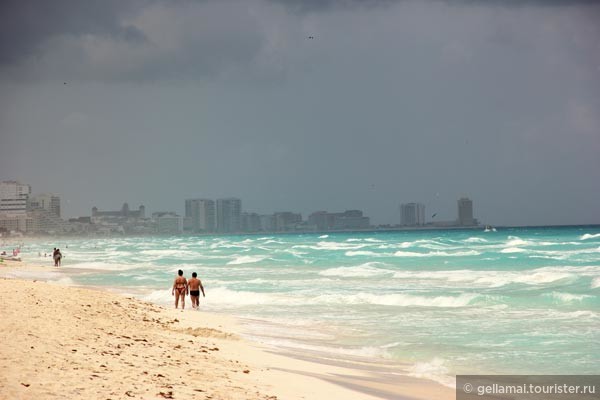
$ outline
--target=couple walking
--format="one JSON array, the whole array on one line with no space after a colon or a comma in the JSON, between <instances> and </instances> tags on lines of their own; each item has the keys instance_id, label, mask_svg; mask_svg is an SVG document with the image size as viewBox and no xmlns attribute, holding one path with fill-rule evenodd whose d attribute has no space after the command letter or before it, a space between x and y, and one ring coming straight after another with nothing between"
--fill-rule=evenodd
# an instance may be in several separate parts
<instances>
[{"instance_id":1,"label":"couple walking","mask_svg":"<svg viewBox=\"0 0 600 400\"><path fill-rule=\"evenodd\" d=\"M178 308L179 299L181 298L182 309L185 309L185 296L189 293L192 303L192 309L199 309L199 295L201 289L203 297L205 297L204 289L201 280L197 278L197 273L193 271L192 278L188 281L183 275L183 271L178 269L178 275L175 279L173 284L172 293L175 297L175 308Z\"/></svg>"}]
</instances>

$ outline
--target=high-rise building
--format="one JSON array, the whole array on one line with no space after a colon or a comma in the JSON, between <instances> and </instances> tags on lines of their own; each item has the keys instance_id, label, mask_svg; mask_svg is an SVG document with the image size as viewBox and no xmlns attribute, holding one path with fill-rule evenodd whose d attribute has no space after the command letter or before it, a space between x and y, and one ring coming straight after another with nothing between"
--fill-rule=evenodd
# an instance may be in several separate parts
<instances>
[{"instance_id":1,"label":"high-rise building","mask_svg":"<svg viewBox=\"0 0 600 400\"><path fill-rule=\"evenodd\" d=\"M29 210L40 209L44 209L53 215L60 218L61 214L60 197L56 195L52 194L41 194L30 197L29 202Z\"/></svg>"},{"instance_id":2,"label":"high-rise building","mask_svg":"<svg viewBox=\"0 0 600 400\"><path fill-rule=\"evenodd\" d=\"M260 215L256 213L243 212L241 215L241 231L246 232L257 232L261 230L261 222Z\"/></svg>"},{"instance_id":3,"label":"high-rise building","mask_svg":"<svg viewBox=\"0 0 600 400\"><path fill-rule=\"evenodd\" d=\"M208 199L187 199L185 202L185 215L186 219L189 219L192 231L197 232L204 232L209 233L215 231L216 222L215 201Z\"/></svg>"},{"instance_id":4,"label":"high-rise building","mask_svg":"<svg viewBox=\"0 0 600 400\"><path fill-rule=\"evenodd\" d=\"M311 229L315 229L319 231L334 230L366 229L370 226L370 218L363 215L362 210L347 210L341 213L331 213L324 211L317 211L310 214L307 221L308 225Z\"/></svg>"},{"instance_id":5,"label":"high-rise building","mask_svg":"<svg viewBox=\"0 0 600 400\"><path fill-rule=\"evenodd\" d=\"M401 214L401 225L406 226L421 226L425 225L425 206L420 203L411 203L401 204L400 210Z\"/></svg>"},{"instance_id":6,"label":"high-rise building","mask_svg":"<svg viewBox=\"0 0 600 400\"><path fill-rule=\"evenodd\" d=\"M0 212L15 214L25 214L27 210L27 205L29 197L31 194L31 185L23 184L17 181L4 181L0 183Z\"/></svg>"},{"instance_id":7,"label":"high-rise building","mask_svg":"<svg viewBox=\"0 0 600 400\"><path fill-rule=\"evenodd\" d=\"M216 204L216 220L217 232L222 233L233 233L240 232L241 226L241 200L237 198L226 198L224 199L217 199Z\"/></svg>"},{"instance_id":8,"label":"high-rise building","mask_svg":"<svg viewBox=\"0 0 600 400\"><path fill-rule=\"evenodd\" d=\"M136 219L145 219L145 205L140 205L138 210L131 210L128 203L124 203L120 211L102 211L95 207L92 208L92 217L99 218L118 218L125 219L129 218Z\"/></svg>"},{"instance_id":9,"label":"high-rise building","mask_svg":"<svg viewBox=\"0 0 600 400\"><path fill-rule=\"evenodd\" d=\"M289 212L275 212L274 215L274 231L291 231L295 230L298 224L302 223L302 219L301 214L297 213Z\"/></svg>"},{"instance_id":10,"label":"high-rise building","mask_svg":"<svg viewBox=\"0 0 600 400\"><path fill-rule=\"evenodd\" d=\"M314 227L315 230L320 231L328 230L332 228L333 224L333 214L329 213L326 211L316 211L309 215L307 221L310 226Z\"/></svg>"},{"instance_id":11,"label":"high-rise building","mask_svg":"<svg viewBox=\"0 0 600 400\"><path fill-rule=\"evenodd\" d=\"M458 225L465 226L469 226L476 225L476 221L473 217L473 206L472 201L468 198L460 198L458 201Z\"/></svg>"},{"instance_id":12,"label":"high-rise building","mask_svg":"<svg viewBox=\"0 0 600 400\"><path fill-rule=\"evenodd\" d=\"M341 213L335 213L333 223L333 229L337 230L360 229L367 229L370 225L370 218L364 216L362 210L347 210Z\"/></svg>"},{"instance_id":13,"label":"high-rise building","mask_svg":"<svg viewBox=\"0 0 600 400\"><path fill-rule=\"evenodd\" d=\"M271 215L259 215L260 223L260 230L266 232L270 232L275 230L275 224L274 217L271 213Z\"/></svg>"},{"instance_id":14,"label":"high-rise building","mask_svg":"<svg viewBox=\"0 0 600 400\"><path fill-rule=\"evenodd\" d=\"M183 232L183 217L180 216L173 212L156 212L152 214L152 218L156 224L156 232L160 234L179 234Z\"/></svg>"}]
</instances>

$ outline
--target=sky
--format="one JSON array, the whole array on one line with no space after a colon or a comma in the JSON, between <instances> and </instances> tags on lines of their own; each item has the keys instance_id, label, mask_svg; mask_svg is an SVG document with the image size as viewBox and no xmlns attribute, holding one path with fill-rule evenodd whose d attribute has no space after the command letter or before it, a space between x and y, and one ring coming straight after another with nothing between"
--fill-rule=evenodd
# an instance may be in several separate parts
<instances>
[{"instance_id":1,"label":"sky","mask_svg":"<svg viewBox=\"0 0 600 400\"><path fill-rule=\"evenodd\" d=\"M134 209L143 203L148 211L183 211L185 198L241 197L244 211L264 213L300 211L305 219L312 211L360 209L376 224L400 223L399 204L410 202L425 203L427 220L455 220L460 196L473 199L475 217L485 224L504 225L600 224L600 3L591 1L475 0L438 1L348 0L293 1L277 0L167 0L39 1L3 0L0 4L0 180L19 180L32 186L33 193L59 193L64 217L90 215L93 205L102 210L120 209L125 201Z\"/></svg>"}]
</instances>

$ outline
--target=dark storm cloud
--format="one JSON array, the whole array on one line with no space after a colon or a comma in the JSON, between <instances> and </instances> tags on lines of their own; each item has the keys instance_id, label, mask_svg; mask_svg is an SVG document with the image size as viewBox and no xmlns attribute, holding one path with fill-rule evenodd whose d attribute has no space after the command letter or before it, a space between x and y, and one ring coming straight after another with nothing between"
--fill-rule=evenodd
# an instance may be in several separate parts
<instances>
[{"instance_id":1,"label":"dark storm cloud","mask_svg":"<svg viewBox=\"0 0 600 400\"><path fill-rule=\"evenodd\" d=\"M56 36L91 34L114 36L126 40L143 40L143 35L133 27L120 25L121 19L129 14L139 7L140 3L136 1L100 0L81 1L77 0L55 0L51 1L37 0L5 0L0 3L0 64L15 63L40 51L40 47L49 39Z\"/></svg>"},{"instance_id":2,"label":"dark storm cloud","mask_svg":"<svg viewBox=\"0 0 600 400\"><path fill-rule=\"evenodd\" d=\"M378 7L392 5L406 0L306 0L302 1L288 0L268 0L276 4L281 4L286 6L288 10L298 13L329 11L336 9L346 9L360 7Z\"/></svg>"},{"instance_id":3,"label":"dark storm cloud","mask_svg":"<svg viewBox=\"0 0 600 400\"><path fill-rule=\"evenodd\" d=\"M201 77L221 72L229 68L249 65L261 49L265 38L256 18L248 12L247 3L238 1L184 1L174 2L154 0L146 1L92 1L61 0L50 2L32 2L10 1L1 3L2 23L0 29L0 71L4 80L43 80L48 79L106 81L176 79L194 76Z\"/></svg>"}]
</instances>

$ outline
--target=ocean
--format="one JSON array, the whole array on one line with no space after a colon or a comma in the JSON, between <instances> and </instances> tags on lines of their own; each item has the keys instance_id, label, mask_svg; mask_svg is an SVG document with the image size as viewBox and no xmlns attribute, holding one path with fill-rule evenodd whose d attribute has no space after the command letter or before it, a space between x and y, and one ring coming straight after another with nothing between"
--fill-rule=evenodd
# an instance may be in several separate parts
<instances>
[{"instance_id":1,"label":"ocean","mask_svg":"<svg viewBox=\"0 0 600 400\"><path fill-rule=\"evenodd\" d=\"M365 360L389 366L402 365L401 373L432 379L452 387L455 374L596 374L600 369L600 227L560 227L556 228L507 228L494 231L474 230L449 230L267 235L140 237L42 240L27 243L21 254L26 262L49 265L49 274L37 278L55 280L60 283L110 288L168 307L174 307L171 286L177 270L182 268L187 278L196 271L206 288L206 298L200 298L201 308L207 311L230 314L241 318L244 335L265 345L301 354L332 359ZM42 257L59 246L65 257L61 275L53 272L51 258Z\"/></svg>"}]
</instances>

